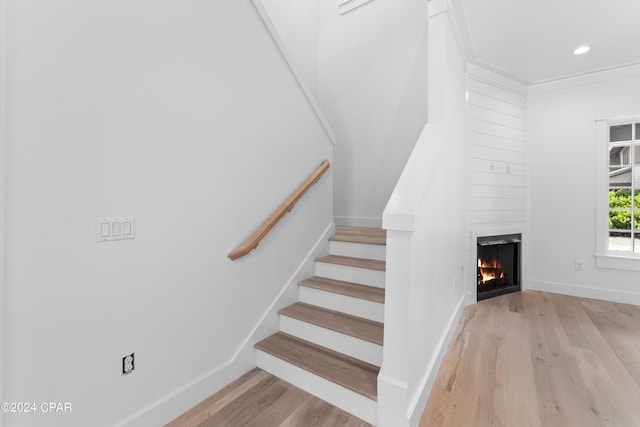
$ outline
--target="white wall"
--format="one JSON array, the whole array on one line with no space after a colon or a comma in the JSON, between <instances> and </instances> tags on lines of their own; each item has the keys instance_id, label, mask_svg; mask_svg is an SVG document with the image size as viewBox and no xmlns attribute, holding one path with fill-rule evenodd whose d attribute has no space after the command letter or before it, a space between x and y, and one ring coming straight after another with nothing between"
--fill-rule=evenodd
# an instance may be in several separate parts
<instances>
[{"instance_id":1,"label":"white wall","mask_svg":"<svg viewBox=\"0 0 640 427\"><path fill-rule=\"evenodd\" d=\"M332 159L332 144L251 2L228 0L179 2L67 0L57 1L20 0L7 3L7 109L6 359L5 400L25 402L71 402L72 414L10 415L4 422L9 427L65 426L161 425L252 366L252 358L233 359L245 340L311 248L332 221L331 171L315 186L252 255L232 263L225 254L242 241L326 158ZM95 243L94 218L129 214L136 217L136 240ZM120 376L122 356L136 352L136 371L128 376ZM172 403L172 394L182 391L179 404ZM147 411L158 413L157 418L143 418Z\"/></svg>"},{"instance_id":2,"label":"white wall","mask_svg":"<svg viewBox=\"0 0 640 427\"><path fill-rule=\"evenodd\" d=\"M387 230L387 261L385 315L385 342L382 369L378 380L379 426L413 426L417 425L449 341L463 307L465 293L463 284L464 246L464 162L444 159L464 159L465 69L449 21L447 12L438 10L433 5L434 15L429 21L429 120L416 145L384 212L384 226Z\"/></svg>"},{"instance_id":3,"label":"white wall","mask_svg":"<svg viewBox=\"0 0 640 427\"><path fill-rule=\"evenodd\" d=\"M291 57L304 80L308 85L313 94L318 98L319 21L318 10L318 0L260 0L267 11L275 27L282 38Z\"/></svg>"},{"instance_id":4,"label":"white wall","mask_svg":"<svg viewBox=\"0 0 640 427\"><path fill-rule=\"evenodd\" d=\"M640 304L640 294L638 287L640 273L613 269L596 268L594 256L596 252L596 150L606 150L606 141L597 140L595 119L610 118L640 114L640 67L631 68L587 76L531 87L528 102L529 156L531 176L531 198L530 237L527 247L528 268L524 272L527 287L561 293ZM575 271L575 260L584 261L584 271Z\"/></svg>"},{"instance_id":5,"label":"white wall","mask_svg":"<svg viewBox=\"0 0 640 427\"><path fill-rule=\"evenodd\" d=\"M344 15L339 15L338 0L320 1L318 9L320 18L319 55L319 100L336 135L334 200L336 223L375 226L380 226L382 212L424 124L427 116L427 2L423 0L408 0L399 5L395 1L375 0Z\"/></svg>"}]
</instances>

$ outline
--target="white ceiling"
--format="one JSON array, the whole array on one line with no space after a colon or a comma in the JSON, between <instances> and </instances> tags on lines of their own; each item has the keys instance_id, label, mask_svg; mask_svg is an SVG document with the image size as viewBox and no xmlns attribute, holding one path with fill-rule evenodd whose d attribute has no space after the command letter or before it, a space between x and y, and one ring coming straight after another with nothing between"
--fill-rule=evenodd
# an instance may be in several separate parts
<instances>
[{"instance_id":1,"label":"white ceiling","mask_svg":"<svg viewBox=\"0 0 640 427\"><path fill-rule=\"evenodd\" d=\"M469 35L470 60L528 84L632 64L640 63L640 0L457 0L459 11L466 22ZM575 48L584 44L592 46L591 52L577 57L572 53Z\"/></svg>"}]
</instances>

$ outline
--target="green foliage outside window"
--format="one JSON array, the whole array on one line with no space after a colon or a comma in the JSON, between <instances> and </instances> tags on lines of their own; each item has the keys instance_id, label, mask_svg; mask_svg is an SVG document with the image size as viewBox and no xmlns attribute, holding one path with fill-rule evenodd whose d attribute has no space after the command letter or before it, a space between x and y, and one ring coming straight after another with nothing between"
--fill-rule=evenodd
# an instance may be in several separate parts
<instances>
[{"instance_id":1,"label":"green foliage outside window","mask_svg":"<svg viewBox=\"0 0 640 427\"><path fill-rule=\"evenodd\" d=\"M617 189L609 191L609 207L612 209L630 209L628 210L613 210L609 212L609 229L616 230L631 230L631 209L632 205L631 200L631 189ZM635 223L634 230L640 230L640 210L635 210L634 215ZM634 198L635 200L635 206L640 208L640 192L637 192Z\"/></svg>"}]
</instances>

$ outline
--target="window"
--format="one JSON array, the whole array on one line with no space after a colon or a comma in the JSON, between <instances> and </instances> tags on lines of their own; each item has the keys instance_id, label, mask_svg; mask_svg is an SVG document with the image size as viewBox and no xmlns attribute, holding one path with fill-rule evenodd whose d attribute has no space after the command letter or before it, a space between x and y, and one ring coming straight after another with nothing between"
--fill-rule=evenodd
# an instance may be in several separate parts
<instances>
[{"instance_id":1,"label":"window","mask_svg":"<svg viewBox=\"0 0 640 427\"><path fill-rule=\"evenodd\" d=\"M640 120L623 123L609 123L608 129L608 230L607 251L613 251L625 254L640 254Z\"/></svg>"}]
</instances>

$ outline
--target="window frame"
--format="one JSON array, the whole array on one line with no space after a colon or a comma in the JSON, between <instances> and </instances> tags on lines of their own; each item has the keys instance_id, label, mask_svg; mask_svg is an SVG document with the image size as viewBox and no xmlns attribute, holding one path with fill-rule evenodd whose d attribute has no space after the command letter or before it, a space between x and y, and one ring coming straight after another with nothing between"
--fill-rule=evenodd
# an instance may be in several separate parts
<instances>
[{"instance_id":1,"label":"window frame","mask_svg":"<svg viewBox=\"0 0 640 427\"><path fill-rule=\"evenodd\" d=\"M635 159L634 152L635 148L640 149L638 143L640 135L628 142L610 143L609 127L617 125L626 124L632 124L632 138L636 129L635 124L640 122L640 115L601 119L596 120L597 140L597 158L596 200L597 204L596 213L596 267L640 271L640 252L610 250L608 247L610 230L608 225L609 217L609 193L610 189L609 174L609 149L612 145L622 147L626 145L634 147L630 151L630 164L633 169ZM632 191L632 206L630 210L632 218L634 217L634 203L633 190L635 186L632 175L631 187ZM634 232L632 219L630 232L632 236Z\"/></svg>"}]
</instances>

